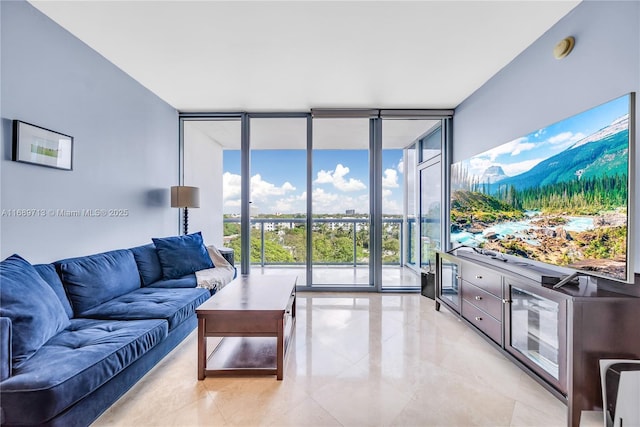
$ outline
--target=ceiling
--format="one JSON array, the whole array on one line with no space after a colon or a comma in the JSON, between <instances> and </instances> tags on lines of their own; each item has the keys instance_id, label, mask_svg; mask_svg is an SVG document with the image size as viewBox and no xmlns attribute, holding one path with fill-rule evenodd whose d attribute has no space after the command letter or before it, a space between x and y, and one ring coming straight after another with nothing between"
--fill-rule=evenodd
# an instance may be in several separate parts
<instances>
[{"instance_id":1,"label":"ceiling","mask_svg":"<svg viewBox=\"0 0 640 427\"><path fill-rule=\"evenodd\" d=\"M312 108L454 108L475 91L578 4L580 0L520 1L235 1L29 1L36 7L179 111L249 111L253 112L308 111Z\"/></svg>"}]
</instances>

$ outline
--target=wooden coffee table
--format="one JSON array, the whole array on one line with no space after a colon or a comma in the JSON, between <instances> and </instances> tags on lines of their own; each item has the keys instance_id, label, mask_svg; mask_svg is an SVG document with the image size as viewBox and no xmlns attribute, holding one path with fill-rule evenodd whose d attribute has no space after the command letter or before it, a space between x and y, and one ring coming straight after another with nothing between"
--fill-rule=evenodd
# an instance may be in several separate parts
<instances>
[{"instance_id":1,"label":"wooden coffee table","mask_svg":"<svg viewBox=\"0 0 640 427\"><path fill-rule=\"evenodd\" d=\"M294 329L296 300L296 276L275 276L250 275L238 277L196 309L198 321L198 379L203 380L205 376L218 375L250 375L263 374L276 375L278 380L282 380L284 359L289 340ZM218 344L207 359L207 337L224 337Z\"/></svg>"}]
</instances>

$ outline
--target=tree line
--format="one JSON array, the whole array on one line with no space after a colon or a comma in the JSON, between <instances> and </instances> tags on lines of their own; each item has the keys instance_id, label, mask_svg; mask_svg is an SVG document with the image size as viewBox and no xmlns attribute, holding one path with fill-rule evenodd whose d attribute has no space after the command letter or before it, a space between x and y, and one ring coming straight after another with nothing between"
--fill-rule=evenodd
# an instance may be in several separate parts
<instances>
[{"instance_id":1,"label":"tree line","mask_svg":"<svg viewBox=\"0 0 640 427\"><path fill-rule=\"evenodd\" d=\"M608 210L627 205L628 195L628 182L626 174L610 176L604 175L600 177L592 177L546 185L541 187L530 187L519 191L512 185L499 186L498 190L493 196L519 210L534 210L557 211L569 210L579 213L596 213L602 210Z\"/></svg>"}]
</instances>

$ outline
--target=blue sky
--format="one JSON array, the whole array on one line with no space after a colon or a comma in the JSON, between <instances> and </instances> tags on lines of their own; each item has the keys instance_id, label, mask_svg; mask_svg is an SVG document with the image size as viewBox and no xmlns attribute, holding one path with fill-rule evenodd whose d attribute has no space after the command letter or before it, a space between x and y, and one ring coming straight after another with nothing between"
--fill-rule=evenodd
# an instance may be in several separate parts
<instances>
[{"instance_id":1,"label":"blue sky","mask_svg":"<svg viewBox=\"0 0 640 427\"><path fill-rule=\"evenodd\" d=\"M479 154L464 162L471 175L481 175L489 166L500 165L508 176L515 176L530 169L538 163L570 147L584 138L605 127L629 112L629 94L530 133L527 135L496 147L483 153Z\"/></svg>"},{"instance_id":2,"label":"blue sky","mask_svg":"<svg viewBox=\"0 0 640 427\"><path fill-rule=\"evenodd\" d=\"M369 177L368 150L314 150L313 155L313 213L343 213L348 209L355 209L357 213L367 213L369 204ZM304 213L306 209L306 152L302 150L253 150L251 156L252 207L260 213ZM383 207L384 213L402 214L402 190L403 186L402 161L402 150L383 150ZM223 160L224 180L224 213L238 213L240 208L240 151L225 151Z\"/></svg>"}]
</instances>

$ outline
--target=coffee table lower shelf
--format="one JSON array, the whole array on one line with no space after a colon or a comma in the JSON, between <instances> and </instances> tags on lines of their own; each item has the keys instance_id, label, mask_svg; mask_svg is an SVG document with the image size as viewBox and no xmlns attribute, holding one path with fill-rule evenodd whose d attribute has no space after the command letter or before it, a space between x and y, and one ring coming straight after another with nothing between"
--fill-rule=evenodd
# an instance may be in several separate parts
<instances>
[{"instance_id":1,"label":"coffee table lower shelf","mask_svg":"<svg viewBox=\"0 0 640 427\"><path fill-rule=\"evenodd\" d=\"M256 375L277 375L277 337L225 337L219 343L209 356L206 363L205 376L230 376L247 375L251 376ZM285 334L285 357L290 334Z\"/></svg>"},{"instance_id":2,"label":"coffee table lower shelf","mask_svg":"<svg viewBox=\"0 0 640 427\"><path fill-rule=\"evenodd\" d=\"M278 336L223 336L206 360L203 371L199 375L199 379L217 376L243 376L266 375L276 375L278 380L282 380L285 362L296 319L288 316L285 322L284 320L282 358L279 371L278 366ZM202 341L202 348L198 350L206 352L206 340L207 336L199 337ZM220 335L207 335L212 338Z\"/></svg>"}]
</instances>

